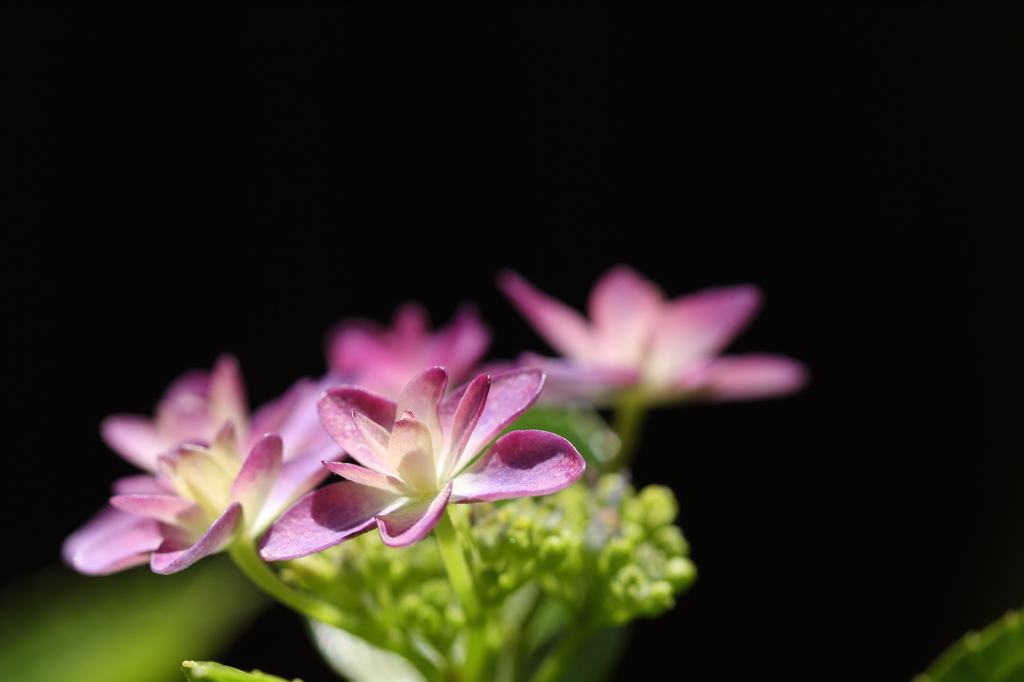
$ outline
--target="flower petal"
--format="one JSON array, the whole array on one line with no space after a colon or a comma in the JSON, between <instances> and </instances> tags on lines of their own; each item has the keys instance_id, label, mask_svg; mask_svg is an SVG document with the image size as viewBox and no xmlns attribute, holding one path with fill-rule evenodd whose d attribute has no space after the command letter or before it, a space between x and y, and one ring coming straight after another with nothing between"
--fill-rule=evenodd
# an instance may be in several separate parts
<instances>
[{"instance_id":1,"label":"flower petal","mask_svg":"<svg viewBox=\"0 0 1024 682\"><path fill-rule=\"evenodd\" d=\"M334 439L350 456L364 466L380 473L391 473L364 441L353 421L352 411L364 415L377 424L387 427L395 422L395 403L388 399L355 386L339 386L326 391L318 400L318 409L321 420L324 426Z\"/></svg>"},{"instance_id":2,"label":"flower petal","mask_svg":"<svg viewBox=\"0 0 1024 682\"><path fill-rule=\"evenodd\" d=\"M739 285L730 287L711 288L675 299L668 303L654 332L647 367L648 378L657 383L662 383L694 363L714 356L724 349L752 319L761 305L762 297L760 290L753 285Z\"/></svg>"},{"instance_id":3,"label":"flower petal","mask_svg":"<svg viewBox=\"0 0 1024 682\"><path fill-rule=\"evenodd\" d=\"M158 548L163 541L159 523L153 519L129 514L106 505L84 525L65 540L61 551L64 561L78 572L89 575L105 575L145 563L149 560L150 553Z\"/></svg>"},{"instance_id":4,"label":"flower petal","mask_svg":"<svg viewBox=\"0 0 1024 682\"><path fill-rule=\"evenodd\" d=\"M390 461L388 455L388 446L391 436L390 430L353 410L351 418L363 441L385 467L390 467Z\"/></svg>"},{"instance_id":5,"label":"flower petal","mask_svg":"<svg viewBox=\"0 0 1024 682\"><path fill-rule=\"evenodd\" d=\"M346 481L320 488L306 495L284 513L261 538L259 548L261 557L268 561L294 559L320 551L373 528L375 515L396 508L408 499L374 488Z\"/></svg>"},{"instance_id":6,"label":"flower petal","mask_svg":"<svg viewBox=\"0 0 1024 682\"><path fill-rule=\"evenodd\" d=\"M283 446L280 436L274 432L265 435L255 444L242 466L241 470L231 486L231 500L241 503L246 514L247 524L255 522L281 466L283 454Z\"/></svg>"},{"instance_id":7,"label":"flower petal","mask_svg":"<svg viewBox=\"0 0 1024 682\"><path fill-rule=\"evenodd\" d=\"M510 432L502 437L479 459L455 478L452 503L488 501L550 494L567 488L583 475L585 468L585 461L572 445L562 437L543 431L522 430Z\"/></svg>"},{"instance_id":8,"label":"flower petal","mask_svg":"<svg viewBox=\"0 0 1024 682\"><path fill-rule=\"evenodd\" d=\"M209 518L200 505L191 500L174 495L147 495L131 494L113 496L110 500L111 506L127 513L151 518L163 523L201 532L208 528Z\"/></svg>"},{"instance_id":9,"label":"flower petal","mask_svg":"<svg viewBox=\"0 0 1024 682\"><path fill-rule=\"evenodd\" d=\"M392 431L388 447L388 462L401 479L421 491L436 489L437 479L433 449L432 433L424 422L417 419L407 418L396 422Z\"/></svg>"},{"instance_id":10,"label":"flower petal","mask_svg":"<svg viewBox=\"0 0 1024 682\"><path fill-rule=\"evenodd\" d=\"M454 471L466 465L537 399L544 384L544 375L538 368L516 369L491 375L491 383L484 407ZM470 383L457 389L444 399L442 406L442 422L453 423L455 412Z\"/></svg>"},{"instance_id":11,"label":"flower petal","mask_svg":"<svg viewBox=\"0 0 1024 682\"><path fill-rule=\"evenodd\" d=\"M339 462L324 462L323 464L328 470L354 482L405 496L416 495L415 491L396 477L378 473L358 465Z\"/></svg>"},{"instance_id":12,"label":"flower petal","mask_svg":"<svg viewBox=\"0 0 1024 682\"><path fill-rule=\"evenodd\" d=\"M117 414L106 417L101 423L100 429L102 438L109 447L128 461L145 470L155 473L157 456L164 453L168 448L159 435L152 419L139 415Z\"/></svg>"},{"instance_id":13,"label":"flower petal","mask_svg":"<svg viewBox=\"0 0 1024 682\"><path fill-rule=\"evenodd\" d=\"M592 351L592 331L584 317L575 310L561 302L542 293L514 271L510 270L502 270L497 277L497 285L519 311L543 338L557 351L563 355L584 359L589 357Z\"/></svg>"},{"instance_id":14,"label":"flower petal","mask_svg":"<svg viewBox=\"0 0 1024 682\"><path fill-rule=\"evenodd\" d=\"M399 420L406 411L411 412L416 420L423 422L427 427L433 441L433 452L440 456L444 446L443 433L438 414L439 406L447 384L448 374L443 367L436 367L420 372L409 381L398 400L394 420Z\"/></svg>"},{"instance_id":15,"label":"flower petal","mask_svg":"<svg viewBox=\"0 0 1024 682\"><path fill-rule=\"evenodd\" d=\"M587 364L561 358L547 358L528 352L523 352L517 362L520 367L537 367L545 374L544 388L538 399L539 404L569 404L575 402L584 401L599 407L608 404L609 394L618 389L637 384L641 379L640 370L617 368Z\"/></svg>"},{"instance_id":16,"label":"flower petal","mask_svg":"<svg viewBox=\"0 0 1024 682\"><path fill-rule=\"evenodd\" d=\"M452 492L452 482L432 497L427 497L406 506L392 513L380 514L376 517L378 527L383 543L392 547L401 547L410 545L422 539L432 530L444 512Z\"/></svg>"},{"instance_id":17,"label":"flower petal","mask_svg":"<svg viewBox=\"0 0 1024 682\"><path fill-rule=\"evenodd\" d=\"M150 475L141 474L121 478L116 480L112 486L113 492L118 495L137 494L148 494L152 495L173 494L173 491L160 484L158 479Z\"/></svg>"},{"instance_id":18,"label":"flower petal","mask_svg":"<svg viewBox=\"0 0 1024 682\"><path fill-rule=\"evenodd\" d=\"M485 406L491 382L490 376L482 373L470 383L462 394L450 423L445 424L445 435L448 442L443 454L443 459L439 464L440 480L447 480L460 459Z\"/></svg>"},{"instance_id":19,"label":"flower petal","mask_svg":"<svg viewBox=\"0 0 1024 682\"><path fill-rule=\"evenodd\" d=\"M461 382L469 370L475 366L490 344L491 336L489 328L479 318L478 308L474 304L465 303L460 305L449 324L437 330L430 344L428 359L430 364L445 367L449 373L449 381Z\"/></svg>"},{"instance_id":20,"label":"flower petal","mask_svg":"<svg viewBox=\"0 0 1024 682\"><path fill-rule=\"evenodd\" d=\"M598 279L593 288L588 303L588 312L595 331L595 336L592 361L626 366L637 365L642 362L664 301L664 294L658 287L630 267L619 264L608 271Z\"/></svg>"},{"instance_id":21,"label":"flower petal","mask_svg":"<svg viewBox=\"0 0 1024 682\"><path fill-rule=\"evenodd\" d=\"M788 357L772 354L753 353L736 356L724 356L716 358L679 377L674 387L684 391L697 391L702 398L712 401L725 401L759 399L786 395L802 389L809 382L809 371L803 363Z\"/></svg>"},{"instance_id":22,"label":"flower petal","mask_svg":"<svg viewBox=\"0 0 1024 682\"><path fill-rule=\"evenodd\" d=\"M255 536L260 534L290 506L301 497L318 486L330 473L323 465L323 461L332 461L326 457L343 456L340 449L327 453L322 449L314 449L283 463L273 483L267 498L255 522L250 525L249 532ZM330 441L331 448L338 448L334 442Z\"/></svg>"},{"instance_id":23,"label":"flower petal","mask_svg":"<svg viewBox=\"0 0 1024 682\"><path fill-rule=\"evenodd\" d=\"M236 527L242 515L242 506L236 502L230 505L202 536L199 540L189 547L183 542L175 538L167 538L151 557L150 564L152 571L161 574L170 574L184 569L204 557L222 550L233 541Z\"/></svg>"},{"instance_id":24,"label":"flower petal","mask_svg":"<svg viewBox=\"0 0 1024 682\"><path fill-rule=\"evenodd\" d=\"M225 354L219 357L210 376L209 397L210 415L214 424L220 424L228 420L232 420L242 432L247 431L247 421L249 414L246 392L239 365L237 360L233 355Z\"/></svg>"}]
</instances>

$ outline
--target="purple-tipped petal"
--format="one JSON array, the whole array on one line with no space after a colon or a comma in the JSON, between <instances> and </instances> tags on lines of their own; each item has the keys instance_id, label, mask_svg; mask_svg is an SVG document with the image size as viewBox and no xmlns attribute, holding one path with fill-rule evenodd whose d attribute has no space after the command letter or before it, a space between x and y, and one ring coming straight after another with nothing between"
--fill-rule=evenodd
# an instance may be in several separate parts
<instances>
[{"instance_id":1,"label":"purple-tipped petal","mask_svg":"<svg viewBox=\"0 0 1024 682\"><path fill-rule=\"evenodd\" d=\"M192 530L202 531L208 526L209 519L205 511L194 501L174 495L139 495L115 495L110 500L111 506L124 512L135 515L148 517L160 522Z\"/></svg>"},{"instance_id":2,"label":"purple-tipped petal","mask_svg":"<svg viewBox=\"0 0 1024 682\"><path fill-rule=\"evenodd\" d=\"M446 388L448 377L447 371L441 367L435 367L421 372L412 378L406 386L398 400L394 420L400 420L406 411L411 412L415 418L426 425L433 439L434 453L440 453L443 448L443 434L438 413L440 403Z\"/></svg>"},{"instance_id":3,"label":"purple-tipped petal","mask_svg":"<svg viewBox=\"0 0 1024 682\"><path fill-rule=\"evenodd\" d=\"M246 392L239 365L237 360L233 355L225 354L219 357L210 376L209 393L210 410L213 423L218 424L231 420L240 427L245 426L249 413Z\"/></svg>"},{"instance_id":4,"label":"purple-tipped petal","mask_svg":"<svg viewBox=\"0 0 1024 682\"><path fill-rule=\"evenodd\" d=\"M492 378L486 374L480 374L467 386L449 423L443 425L448 444L444 451L444 459L439 464L438 469L442 480L448 479L461 457L485 406Z\"/></svg>"},{"instance_id":5,"label":"purple-tipped petal","mask_svg":"<svg viewBox=\"0 0 1024 682\"><path fill-rule=\"evenodd\" d=\"M387 491L400 495L407 496L414 495L416 492L399 479L393 476L378 473L358 465L339 462L324 462L323 464L328 470L345 478L350 481Z\"/></svg>"},{"instance_id":6,"label":"purple-tipped petal","mask_svg":"<svg viewBox=\"0 0 1024 682\"><path fill-rule=\"evenodd\" d=\"M614 362L618 364L636 364L641 362L648 349L649 339L663 305L664 295L660 289L633 269L624 265L618 265L608 271L597 280L589 297L588 310L595 332L593 354L590 359L597 362Z\"/></svg>"},{"instance_id":7,"label":"purple-tipped petal","mask_svg":"<svg viewBox=\"0 0 1024 682\"><path fill-rule=\"evenodd\" d=\"M124 414L110 415L102 421L100 428L102 438L108 446L128 461L142 469L152 472L156 471L156 458L168 448L157 431L152 419L138 415Z\"/></svg>"},{"instance_id":8,"label":"purple-tipped petal","mask_svg":"<svg viewBox=\"0 0 1024 682\"><path fill-rule=\"evenodd\" d=\"M395 402L355 386L340 386L328 390L319 398L318 405L319 415L324 426L334 439L350 456L364 466L380 473L389 473L388 468L384 465L363 440L352 418L352 412L360 413L380 425L387 427L395 422Z\"/></svg>"},{"instance_id":9,"label":"purple-tipped petal","mask_svg":"<svg viewBox=\"0 0 1024 682\"><path fill-rule=\"evenodd\" d=\"M526 430L511 432L502 437L479 459L455 478L452 503L489 501L551 494L567 488L582 476L585 469L585 460L567 440L550 432Z\"/></svg>"},{"instance_id":10,"label":"purple-tipped petal","mask_svg":"<svg viewBox=\"0 0 1024 682\"><path fill-rule=\"evenodd\" d=\"M760 399L787 395L801 389L808 383L810 374L805 364L788 357L770 354L751 353L737 356L723 356L710 361L680 377L675 387L684 391L696 391L701 398L713 401L726 401Z\"/></svg>"},{"instance_id":11,"label":"purple-tipped petal","mask_svg":"<svg viewBox=\"0 0 1024 682\"><path fill-rule=\"evenodd\" d=\"M225 511L209 528L196 543L187 548L184 542L176 538L168 538L152 555L150 565L153 571L160 574L170 574L184 569L206 556L220 551L232 542L237 525L242 515L242 506L235 501Z\"/></svg>"},{"instance_id":12,"label":"purple-tipped petal","mask_svg":"<svg viewBox=\"0 0 1024 682\"><path fill-rule=\"evenodd\" d=\"M260 555L267 561L287 560L309 555L335 545L349 538L365 532L373 527L375 515L389 510L407 499L378 489L347 481L326 486L306 495L290 508L270 527L259 543Z\"/></svg>"},{"instance_id":13,"label":"purple-tipped petal","mask_svg":"<svg viewBox=\"0 0 1024 682\"><path fill-rule=\"evenodd\" d=\"M173 490L161 485L158 479L150 475L140 474L121 478L116 480L112 486L113 494L118 495L141 494L157 495L173 494Z\"/></svg>"},{"instance_id":14,"label":"purple-tipped petal","mask_svg":"<svg viewBox=\"0 0 1024 682\"><path fill-rule=\"evenodd\" d=\"M561 302L542 293L514 271L504 270L498 273L497 282L498 286L511 302L544 339L557 351L564 355L583 358L588 357L592 349L592 332L587 322L580 313Z\"/></svg>"},{"instance_id":15,"label":"purple-tipped petal","mask_svg":"<svg viewBox=\"0 0 1024 682\"><path fill-rule=\"evenodd\" d=\"M544 374L538 369L517 369L491 375L491 383L484 407L454 471L467 464L538 398L544 383ZM442 421L447 422L452 419L459 403L469 387L468 383L446 397L442 405ZM447 414L453 415L450 419Z\"/></svg>"},{"instance_id":16,"label":"purple-tipped petal","mask_svg":"<svg viewBox=\"0 0 1024 682\"><path fill-rule=\"evenodd\" d=\"M762 296L759 289L751 284L708 289L675 299L668 303L652 337L647 373L670 378L692 364L717 355L746 327L756 314L761 304Z\"/></svg>"},{"instance_id":17,"label":"purple-tipped petal","mask_svg":"<svg viewBox=\"0 0 1024 682\"><path fill-rule=\"evenodd\" d=\"M403 507L394 513L380 514L375 518L383 543L392 547L401 547L410 545L424 538L434 527L444 512L452 492L452 482L450 482L433 497L428 497Z\"/></svg>"},{"instance_id":18,"label":"purple-tipped petal","mask_svg":"<svg viewBox=\"0 0 1024 682\"><path fill-rule=\"evenodd\" d=\"M150 553L157 549L163 541L159 523L152 519L126 513L109 506L105 506L83 526L66 539L62 548L62 555L65 562L78 572L89 575L105 575L145 563L149 560Z\"/></svg>"},{"instance_id":19,"label":"purple-tipped petal","mask_svg":"<svg viewBox=\"0 0 1024 682\"><path fill-rule=\"evenodd\" d=\"M281 466L283 453L282 441L278 434L270 433L261 438L253 447L231 487L231 499L241 503L247 515L247 522L253 523L264 503Z\"/></svg>"}]
</instances>

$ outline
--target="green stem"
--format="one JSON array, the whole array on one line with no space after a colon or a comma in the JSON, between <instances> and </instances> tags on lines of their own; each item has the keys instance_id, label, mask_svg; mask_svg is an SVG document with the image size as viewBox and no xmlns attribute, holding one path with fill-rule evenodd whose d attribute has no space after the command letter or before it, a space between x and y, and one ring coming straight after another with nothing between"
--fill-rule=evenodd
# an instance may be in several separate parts
<instances>
[{"instance_id":1,"label":"green stem","mask_svg":"<svg viewBox=\"0 0 1024 682\"><path fill-rule=\"evenodd\" d=\"M483 612L474 581L447 509L433 530L452 586L466 615L469 632L465 665L463 671L465 682L473 682L479 678L485 663L486 651L485 629L483 621Z\"/></svg>"},{"instance_id":2,"label":"green stem","mask_svg":"<svg viewBox=\"0 0 1024 682\"><path fill-rule=\"evenodd\" d=\"M619 451L608 467L608 471L617 471L629 466L634 458L646 420L647 406L641 397L633 393L627 393L617 403L613 417L613 427L620 440L620 447Z\"/></svg>"},{"instance_id":3,"label":"green stem","mask_svg":"<svg viewBox=\"0 0 1024 682\"><path fill-rule=\"evenodd\" d=\"M258 555L254 545L245 539L240 539L233 544L229 552L232 559L241 571L258 587L271 597L307 617L346 630L350 629L346 618L343 613L333 606L315 597L297 591L280 580L277 574Z\"/></svg>"}]
</instances>

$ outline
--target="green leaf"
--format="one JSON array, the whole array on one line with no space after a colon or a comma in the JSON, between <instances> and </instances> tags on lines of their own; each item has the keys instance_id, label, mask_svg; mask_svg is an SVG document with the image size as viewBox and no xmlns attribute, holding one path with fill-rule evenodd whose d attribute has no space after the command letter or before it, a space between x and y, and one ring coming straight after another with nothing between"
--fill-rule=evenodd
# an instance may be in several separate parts
<instances>
[{"instance_id":1,"label":"green leaf","mask_svg":"<svg viewBox=\"0 0 1024 682\"><path fill-rule=\"evenodd\" d=\"M939 656L926 672L914 678L914 682L1024 682L1024 619L1019 612L1010 611L1002 618L986 627L980 632L970 632Z\"/></svg>"},{"instance_id":2,"label":"green leaf","mask_svg":"<svg viewBox=\"0 0 1024 682\"><path fill-rule=\"evenodd\" d=\"M613 460L620 447L619 439L596 410L589 407L572 407L534 406L517 419L506 431L529 429L548 431L566 438L580 453L590 465L596 466L600 471Z\"/></svg>"},{"instance_id":3,"label":"green leaf","mask_svg":"<svg viewBox=\"0 0 1024 682\"><path fill-rule=\"evenodd\" d=\"M183 661L181 669L187 680L202 680L206 682L287 682L287 680L255 670L249 673L211 661ZM302 682L297 679L292 682Z\"/></svg>"},{"instance_id":4,"label":"green leaf","mask_svg":"<svg viewBox=\"0 0 1024 682\"><path fill-rule=\"evenodd\" d=\"M316 621L309 621L315 643L325 659L334 670L352 682L425 682L425 678L411 662L396 653L375 647L364 640L350 633Z\"/></svg>"},{"instance_id":5,"label":"green leaf","mask_svg":"<svg viewBox=\"0 0 1024 682\"><path fill-rule=\"evenodd\" d=\"M245 579L225 556L207 559L178 574L158 576L144 566L110 576L92 577L79 575L64 567L50 569L6 586L0 594L0 678L22 682L52 682L59 679L85 682L181 682L180 666L184 659L214 656L238 636L249 621L268 605L268 600Z\"/></svg>"}]
</instances>

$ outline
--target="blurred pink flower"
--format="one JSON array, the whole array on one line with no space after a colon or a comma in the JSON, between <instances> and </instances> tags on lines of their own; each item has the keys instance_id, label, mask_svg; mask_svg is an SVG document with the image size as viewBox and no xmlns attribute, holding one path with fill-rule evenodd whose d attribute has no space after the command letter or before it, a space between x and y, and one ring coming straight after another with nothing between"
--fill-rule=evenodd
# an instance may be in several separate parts
<instances>
[{"instance_id":1,"label":"blurred pink flower","mask_svg":"<svg viewBox=\"0 0 1024 682\"><path fill-rule=\"evenodd\" d=\"M585 462L568 440L544 431L513 431L499 438L479 458L475 456L534 402L544 382L539 370L515 370L492 376L483 374L445 397L447 371L434 367L413 377L396 403L354 385L330 389L319 400L321 419L336 441L360 464L324 463L332 471L350 480L323 487L305 496L274 523L260 542L260 555L268 561L303 557L337 544L377 526L384 544L403 547L419 541L434 528L449 503L466 503L551 494L569 486L583 474Z\"/></svg>"},{"instance_id":2,"label":"blurred pink flower","mask_svg":"<svg viewBox=\"0 0 1024 682\"><path fill-rule=\"evenodd\" d=\"M369 320L351 319L342 321L329 336L327 343L328 364L334 373L345 378L346 382L395 399L414 375L430 367L441 366L446 367L456 385L465 379L490 345L490 331L479 318L475 305L462 304L448 324L432 333L426 311L418 303L408 302L396 309L389 329Z\"/></svg>"},{"instance_id":3,"label":"blurred pink flower","mask_svg":"<svg viewBox=\"0 0 1024 682\"><path fill-rule=\"evenodd\" d=\"M808 370L802 363L786 356L762 353L727 356L719 354L751 321L763 301L760 290L752 285L711 288L668 301L659 287L629 267L621 264L604 273L595 284L588 299L589 320L565 304L541 292L515 272L506 269L498 274L498 286L544 339L564 357L555 359L524 352L517 365L540 367L548 377L543 400L557 402L584 400L601 406L613 404L626 391L645 405L696 399L718 401L758 399L784 395L801 389L808 382Z\"/></svg>"},{"instance_id":4,"label":"blurred pink flower","mask_svg":"<svg viewBox=\"0 0 1024 682\"><path fill-rule=\"evenodd\" d=\"M126 459L149 473L116 480L112 501L63 543L64 561L83 574L107 574L149 561L154 571L164 574L180 570L206 555L221 550L241 532L255 538L288 506L327 476L321 461L339 459L343 453L320 423L315 408L317 395L336 381L329 377L317 382L304 379L249 417L242 378L236 360L227 354L218 359L212 372L192 370L172 383L157 406L154 419L139 415L112 415L101 424L102 439Z\"/></svg>"}]
</instances>

